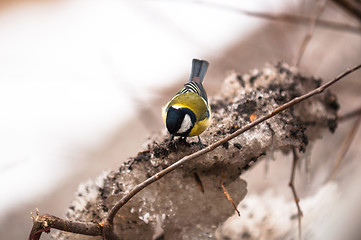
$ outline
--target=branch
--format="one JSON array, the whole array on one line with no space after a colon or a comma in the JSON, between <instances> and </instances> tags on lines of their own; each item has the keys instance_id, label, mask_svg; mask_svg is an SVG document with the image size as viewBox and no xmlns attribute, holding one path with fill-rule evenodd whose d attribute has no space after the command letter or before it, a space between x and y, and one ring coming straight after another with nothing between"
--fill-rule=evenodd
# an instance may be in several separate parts
<instances>
[{"instance_id":1,"label":"branch","mask_svg":"<svg viewBox=\"0 0 361 240\"><path fill-rule=\"evenodd\" d=\"M327 180L328 181L330 181L334 179L336 175L337 171L341 164L353 141L361 122L361 116L359 115L357 119L356 119L354 123L351 127L341 146L338 154L336 160L335 164Z\"/></svg>"},{"instance_id":2,"label":"branch","mask_svg":"<svg viewBox=\"0 0 361 240\"><path fill-rule=\"evenodd\" d=\"M261 123L267 120L277 114L293 106L298 103L303 101L315 95L323 92L327 88L334 84L346 76L360 68L361 68L361 64L349 69L344 72L331 81L304 95L299 97L297 97L262 117L261 117L250 123L226 137L210 145L203 149L185 157L176 162L170 166L149 178L135 187L116 204L111 210L107 218L108 222L112 224L115 215L124 204L125 204L140 191L149 185L157 181L169 173L185 164L187 162L194 159L199 157L211 151L236 137Z\"/></svg>"},{"instance_id":3,"label":"branch","mask_svg":"<svg viewBox=\"0 0 361 240\"><path fill-rule=\"evenodd\" d=\"M339 116L338 119L341 122L351 119L357 116L361 115L361 107L358 108L358 109L350 111L350 112L344 114Z\"/></svg>"},{"instance_id":4,"label":"branch","mask_svg":"<svg viewBox=\"0 0 361 240\"><path fill-rule=\"evenodd\" d=\"M111 236L137 239L154 235L154 230L158 225L170 239L177 234L196 236L201 231L213 235L215 226L226 219L235 211L227 203L219 184L221 172L227 173L223 183L235 203L240 202L246 193L246 183L238 177L242 172L248 169L267 151L278 149L285 151L295 148L304 151L308 142L319 138L319 132L326 127L334 128L335 124L328 125L330 121L336 121L335 97L331 103L324 97L314 97L315 106L324 106L323 110L302 104L290 111L283 111L321 92L347 75L359 69L361 65L348 70L331 81L318 88L320 80L303 77L285 64L279 64L275 67L270 67L241 76L232 76L225 81L221 95L212 102L213 124L201 137L209 143L215 139L220 139L202 150L194 152L199 146L195 143L177 141L176 148L168 146L164 139L159 143L156 135L149 141L148 150L141 152L135 157L124 163L117 172L111 172L99 177L96 182L83 185L72 206L68 208L67 217L71 219L100 222L100 224L90 225L92 231L97 227L103 228L101 234L107 239L115 239ZM199 173L205 190L204 193L200 192L194 182L194 171ZM256 126L269 119L262 127L241 136L238 136ZM40 230L49 231L48 224L32 229L33 234ZM167 181L158 181L173 170ZM195 229L194 224L203 226ZM306 94L309 88L314 90ZM251 115L254 121L249 123ZM284 103L277 108L272 107ZM140 191L146 187L148 191ZM121 207L128 202L127 207ZM104 229L110 229L107 234ZM189 161L196 158L198 161ZM261 116L254 120L255 116ZM61 239L60 235L55 239Z\"/></svg>"},{"instance_id":5,"label":"branch","mask_svg":"<svg viewBox=\"0 0 361 240\"><path fill-rule=\"evenodd\" d=\"M298 230L299 234L298 239L301 240L302 238L301 218L303 215L299 202L300 201L297 193L296 188L294 184L296 169L299 159L299 156L295 148L292 149L293 155L293 160L292 164L291 175L289 183L289 186L291 189L298 212L297 216L298 220Z\"/></svg>"},{"instance_id":6,"label":"branch","mask_svg":"<svg viewBox=\"0 0 361 240\"><path fill-rule=\"evenodd\" d=\"M32 216L33 222L33 226L29 236L29 240L36 240L40 239L41 233L44 232L48 232L52 229L57 229L63 231L92 236L101 236L102 232L102 226L99 224L88 222L89 223L84 222L72 221L62 219L55 216L46 214L39 216L38 209L36 212L36 216Z\"/></svg>"},{"instance_id":7,"label":"branch","mask_svg":"<svg viewBox=\"0 0 361 240\"><path fill-rule=\"evenodd\" d=\"M255 12L240 10L241 13L251 16L275 21L279 21L296 24L300 24L307 25L309 24L311 19L309 17L293 15L289 14L273 14L269 13ZM360 34L361 34L361 26L357 27L352 25L319 19L316 24L316 26L322 27L338 31L346 31L351 33Z\"/></svg>"},{"instance_id":8,"label":"branch","mask_svg":"<svg viewBox=\"0 0 361 240\"><path fill-rule=\"evenodd\" d=\"M354 0L333 0L336 4L343 8L349 13L353 15L355 17L360 21L361 21L361 5L360 1Z\"/></svg>"},{"instance_id":9,"label":"branch","mask_svg":"<svg viewBox=\"0 0 361 240\"><path fill-rule=\"evenodd\" d=\"M309 30L307 34L305 36L301 45L300 46L297 57L296 61L295 66L299 66L300 62L307 47L310 40L311 40L316 24L325 8L328 1L329 0L324 0L324 1L316 10L314 16L311 17L310 22Z\"/></svg>"},{"instance_id":10,"label":"branch","mask_svg":"<svg viewBox=\"0 0 361 240\"><path fill-rule=\"evenodd\" d=\"M312 20L311 18L305 16L301 16L289 14L279 13L281 14L275 14L264 12L257 12L239 9L235 8L216 3L206 2L192 1L192 2L205 5L212 6L217 8L235 12L246 15L252 17L260 18L275 21L288 22L286 23L298 24L309 25ZM337 31L345 31L356 34L361 34L361 26L355 26L347 24L330 21L320 19L316 21L316 26L322 27L330 29Z\"/></svg>"}]
</instances>

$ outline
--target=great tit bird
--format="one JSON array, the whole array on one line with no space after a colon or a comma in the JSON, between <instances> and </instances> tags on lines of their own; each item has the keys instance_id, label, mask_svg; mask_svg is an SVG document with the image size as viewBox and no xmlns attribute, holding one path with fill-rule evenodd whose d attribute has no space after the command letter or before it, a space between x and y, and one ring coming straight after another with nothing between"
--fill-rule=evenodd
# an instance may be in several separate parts
<instances>
[{"instance_id":1,"label":"great tit bird","mask_svg":"<svg viewBox=\"0 0 361 240\"><path fill-rule=\"evenodd\" d=\"M211 111L209 106L206 92L203 87L202 83L209 64L207 61L203 60L193 59L191 72L189 80L179 92L163 107L162 114L165 124L171 136L171 142L175 136L186 137L198 136L199 142L201 143L199 135L207 129L211 123Z\"/></svg>"}]
</instances>

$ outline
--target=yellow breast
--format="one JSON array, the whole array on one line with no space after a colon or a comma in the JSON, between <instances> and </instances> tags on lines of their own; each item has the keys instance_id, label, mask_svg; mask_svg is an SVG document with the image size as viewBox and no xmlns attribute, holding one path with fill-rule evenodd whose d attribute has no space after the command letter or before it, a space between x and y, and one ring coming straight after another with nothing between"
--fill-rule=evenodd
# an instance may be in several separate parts
<instances>
[{"instance_id":1,"label":"yellow breast","mask_svg":"<svg viewBox=\"0 0 361 240\"><path fill-rule=\"evenodd\" d=\"M170 102L163 107L162 112L163 119L166 124L167 112L170 106L177 107L184 107L188 108L193 111L197 119L197 120L193 128L189 134L189 136L196 136L200 134L208 128L211 123L211 112L209 107L206 101L202 97L197 94L193 92L188 92L177 95Z\"/></svg>"}]
</instances>

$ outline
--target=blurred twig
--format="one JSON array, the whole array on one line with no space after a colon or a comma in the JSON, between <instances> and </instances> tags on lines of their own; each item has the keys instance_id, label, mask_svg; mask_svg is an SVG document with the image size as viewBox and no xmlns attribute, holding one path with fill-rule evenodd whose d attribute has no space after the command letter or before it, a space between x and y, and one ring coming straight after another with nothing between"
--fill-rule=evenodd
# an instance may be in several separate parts
<instances>
[{"instance_id":1,"label":"blurred twig","mask_svg":"<svg viewBox=\"0 0 361 240\"><path fill-rule=\"evenodd\" d=\"M361 21L361 2L358 0L333 0L336 4L340 6L357 18L358 18L359 21Z\"/></svg>"},{"instance_id":2,"label":"blurred twig","mask_svg":"<svg viewBox=\"0 0 361 240\"><path fill-rule=\"evenodd\" d=\"M343 142L336 160L336 162L327 180L328 181L333 180L339 167L352 143L353 140L360 125L361 121L361 116L360 114L351 127L346 137Z\"/></svg>"},{"instance_id":3,"label":"blurred twig","mask_svg":"<svg viewBox=\"0 0 361 240\"><path fill-rule=\"evenodd\" d=\"M249 16L259 18L265 19L273 21L278 21L290 23L297 24L309 25L312 20L310 17L287 14L282 13L278 14L274 14L265 12L258 12L245 10L219 4L215 3L200 1L191 1L198 4L202 4L215 7L217 8L235 12ZM361 34L361 26L353 26L348 24L318 19L316 23L315 22L316 26L327 28L338 31L345 31L357 34Z\"/></svg>"},{"instance_id":4,"label":"blurred twig","mask_svg":"<svg viewBox=\"0 0 361 240\"><path fill-rule=\"evenodd\" d=\"M355 117L359 115L361 115L361 107L357 109L349 112L345 114L341 115L338 117L338 121L342 122L343 121L349 120L351 118Z\"/></svg>"},{"instance_id":5,"label":"blurred twig","mask_svg":"<svg viewBox=\"0 0 361 240\"><path fill-rule=\"evenodd\" d=\"M289 186L291 189L293 194L294 200L296 204L298 212L298 216L299 232L299 238L300 240L302 236L301 227L301 218L303 215L302 211L299 204L299 200L294 183L296 168L297 164L299 160L299 156L295 148L292 148L293 156L293 160L292 164L291 175L290 179Z\"/></svg>"},{"instance_id":6,"label":"blurred twig","mask_svg":"<svg viewBox=\"0 0 361 240\"><path fill-rule=\"evenodd\" d=\"M329 0L323 0L325 1L321 4L319 6L315 11L315 14L312 15L310 19L310 25L308 33L305 36L299 49L295 63L295 66L299 66L301 60L308 45L308 44L312 37L316 24L318 20L325 8L328 1Z\"/></svg>"},{"instance_id":7,"label":"blurred twig","mask_svg":"<svg viewBox=\"0 0 361 240\"><path fill-rule=\"evenodd\" d=\"M262 18L275 21L280 21L297 24L302 24L306 25L310 23L310 19L309 17L293 15L289 14L276 14L257 12L239 10L243 13L250 16ZM339 31L347 31L352 33L361 34L361 26L358 27L347 24L334 22L325 20L319 19L316 24L316 26L324 27L327 28Z\"/></svg>"},{"instance_id":8,"label":"blurred twig","mask_svg":"<svg viewBox=\"0 0 361 240\"><path fill-rule=\"evenodd\" d=\"M227 190L223 184L222 178L220 181L220 184L223 190L223 192L228 201L230 201L236 212L237 212L238 216L240 216L240 213L238 209L237 210L237 205L235 203Z\"/></svg>"}]
</instances>

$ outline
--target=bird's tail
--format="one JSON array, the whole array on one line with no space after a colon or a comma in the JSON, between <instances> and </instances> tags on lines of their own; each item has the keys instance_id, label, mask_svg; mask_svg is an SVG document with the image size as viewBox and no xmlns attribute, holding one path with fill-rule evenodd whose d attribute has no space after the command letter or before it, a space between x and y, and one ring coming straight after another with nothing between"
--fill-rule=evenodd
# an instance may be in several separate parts
<instances>
[{"instance_id":1,"label":"bird's tail","mask_svg":"<svg viewBox=\"0 0 361 240\"><path fill-rule=\"evenodd\" d=\"M209 65L209 63L207 61L203 60L193 59L192 64L192 68L189 80L189 82L195 81L193 82L198 82L202 83L208 67Z\"/></svg>"}]
</instances>

